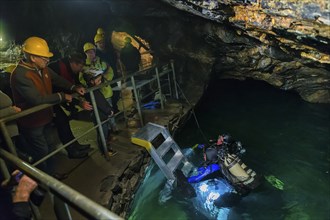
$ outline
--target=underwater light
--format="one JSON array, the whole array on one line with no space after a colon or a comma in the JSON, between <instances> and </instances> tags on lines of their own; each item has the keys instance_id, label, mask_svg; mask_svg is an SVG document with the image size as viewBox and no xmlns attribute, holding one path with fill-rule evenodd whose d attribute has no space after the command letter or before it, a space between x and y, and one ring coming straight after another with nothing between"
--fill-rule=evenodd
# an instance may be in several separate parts
<instances>
[{"instance_id":1,"label":"underwater light","mask_svg":"<svg viewBox=\"0 0 330 220\"><path fill-rule=\"evenodd\" d=\"M203 192L207 192L208 190L208 185L204 183L200 186L199 185L199 190Z\"/></svg>"},{"instance_id":2,"label":"underwater light","mask_svg":"<svg viewBox=\"0 0 330 220\"><path fill-rule=\"evenodd\" d=\"M219 198L220 197L220 193L216 192L212 192L208 195L207 200L209 201L213 200L213 201Z\"/></svg>"}]
</instances>

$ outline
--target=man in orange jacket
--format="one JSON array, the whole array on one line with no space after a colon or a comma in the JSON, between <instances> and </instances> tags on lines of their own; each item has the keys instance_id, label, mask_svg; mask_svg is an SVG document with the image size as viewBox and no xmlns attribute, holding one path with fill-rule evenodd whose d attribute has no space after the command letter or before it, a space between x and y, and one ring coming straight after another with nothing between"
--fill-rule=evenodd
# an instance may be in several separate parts
<instances>
[{"instance_id":1,"label":"man in orange jacket","mask_svg":"<svg viewBox=\"0 0 330 220\"><path fill-rule=\"evenodd\" d=\"M53 55L49 50L48 44L44 39L37 37L30 37L24 42L23 49L25 59L21 60L13 72L10 79L13 94L13 98L16 106L24 110L40 104L57 104L63 102L72 102L72 97L71 92L75 91L81 95L85 93L84 88L76 86L59 76L46 66ZM53 111L52 106L20 118L17 120L20 132L28 142L29 146L26 150L28 154L32 156L35 161L37 161L44 157L55 149L55 145L51 142L51 122L53 118ZM38 167L49 174L54 175L54 162L52 158L49 158L46 162L40 163ZM52 91L53 84L63 89L62 91L67 91L66 93L62 92L54 93Z\"/></svg>"}]
</instances>

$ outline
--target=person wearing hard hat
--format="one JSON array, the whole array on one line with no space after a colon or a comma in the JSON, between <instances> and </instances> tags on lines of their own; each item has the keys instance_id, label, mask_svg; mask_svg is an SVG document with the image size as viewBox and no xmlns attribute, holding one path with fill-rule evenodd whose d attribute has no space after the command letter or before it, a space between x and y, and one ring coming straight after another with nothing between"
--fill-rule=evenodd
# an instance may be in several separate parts
<instances>
[{"instance_id":1,"label":"person wearing hard hat","mask_svg":"<svg viewBox=\"0 0 330 220\"><path fill-rule=\"evenodd\" d=\"M39 37L30 37L24 41L23 50L25 59L21 60L12 73L10 81L15 105L23 110L42 104L57 104L63 102L71 102L72 98L70 94L61 92L53 93L52 90L52 86L55 85L64 90L62 91L75 92L84 95L86 89L76 86L59 76L47 66L50 59L53 55L49 50L47 42L43 39ZM53 117L53 110L51 106L23 117L17 120L20 132L26 140L29 146L26 150L28 155L32 156L35 162L39 160L47 155L55 149L55 145L51 141L51 124ZM53 175L58 178L62 178L64 176L54 175L54 162L51 156L47 161L40 163L37 167L49 174Z\"/></svg>"},{"instance_id":2,"label":"person wearing hard hat","mask_svg":"<svg viewBox=\"0 0 330 220\"><path fill-rule=\"evenodd\" d=\"M111 43L109 44L106 43L106 36L104 32L100 31L98 31L96 35L94 37L94 42L96 46L96 56L98 56L99 57L110 65L114 71L115 75L117 73L117 69L116 65L117 59L117 55L116 55Z\"/></svg>"},{"instance_id":3,"label":"person wearing hard hat","mask_svg":"<svg viewBox=\"0 0 330 220\"><path fill-rule=\"evenodd\" d=\"M99 27L97 30L97 34L105 36L104 35L105 33L103 28Z\"/></svg>"},{"instance_id":4,"label":"person wearing hard hat","mask_svg":"<svg viewBox=\"0 0 330 220\"><path fill-rule=\"evenodd\" d=\"M83 48L87 58L86 59L85 65L80 76L80 81L83 85L87 86L87 82L84 79L84 74L86 74L92 71L101 71L103 75L103 81L110 81L114 78L114 74L113 70L110 65L101 59L100 57L96 56L96 47L91 43L88 42L84 44ZM100 89L102 93L110 105L112 107L113 107L112 102L113 91L110 85L106 85ZM114 133L118 132L117 126L114 118L110 118L108 126ZM111 138L109 135L108 140L115 140L115 138L111 136Z\"/></svg>"},{"instance_id":5,"label":"person wearing hard hat","mask_svg":"<svg viewBox=\"0 0 330 220\"><path fill-rule=\"evenodd\" d=\"M62 143L66 144L71 141L75 138L71 129L70 124L70 120L74 118L78 113L78 109L75 107L79 105L85 110L91 111L92 107L89 102L83 100L73 99L73 101L69 103L64 103L61 105L57 105L53 106L54 111L55 115L53 121L57 129L59 138ZM80 72L83 67L85 62L85 58L83 54L79 53L73 53L66 57L58 60L49 64L49 67L63 78L72 83L80 84L78 77ZM66 148L68 155L69 159L76 159L88 157L88 153L91 149L89 144L81 144L77 141L75 141ZM62 108L63 106L70 114L70 116L67 115ZM55 91L61 91L61 89L54 86L53 89Z\"/></svg>"},{"instance_id":6,"label":"person wearing hard hat","mask_svg":"<svg viewBox=\"0 0 330 220\"><path fill-rule=\"evenodd\" d=\"M127 73L130 73L135 72L139 70L139 66L141 61L141 55L138 49L133 46L132 44L132 40L130 37L126 37L125 40L125 46L121 49L120 54L120 59Z\"/></svg>"},{"instance_id":7,"label":"person wearing hard hat","mask_svg":"<svg viewBox=\"0 0 330 220\"><path fill-rule=\"evenodd\" d=\"M94 38L94 42L96 46L97 54L98 55L99 55L98 53L102 52L101 55L106 55L106 47L104 34L96 34ZM101 57L103 60L108 61L109 57L108 59L103 59L108 57ZM103 53L105 54L102 54Z\"/></svg>"},{"instance_id":8,"label":"person wearing hard hat","mask_svg":"<svg viewBox=\"0 0 330 220\"><path fill-rule=\"evenodd\" d=\"M115 78L116 77L118 76L117 67L117 63L119 63L118 56L113 47L109 39L109 44L106 44L104 32L100 31L99 28L97 33L94 38L94 42L96 46L96 55L109 64L113 70ZM115 91L112 97L113 104L114 103L115 103L119 100L120 93ZM118 110L117 106L115 104L114 109L116 113Z\"/></svg>"}]
</instances>

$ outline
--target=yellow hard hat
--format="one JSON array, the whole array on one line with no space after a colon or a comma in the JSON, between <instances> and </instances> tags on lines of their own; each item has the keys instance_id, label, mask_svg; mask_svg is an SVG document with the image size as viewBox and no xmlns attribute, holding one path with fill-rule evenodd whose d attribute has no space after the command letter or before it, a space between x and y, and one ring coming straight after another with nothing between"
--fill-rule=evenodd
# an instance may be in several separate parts
<instances>
[{"instance_id":1,"label":"yellow hard hat","mask_svg":"<svg viewBox=\"0 0 330 220\"><path fill-rule=\"evenodd\" d=\"M85 43L83 47L84 51L85 52L92 49L96 50L96 49L95 45L89 42Z\"/></svg>"},{"instance_id":2,"label":"yellow hard hat","mask_svg":"<svg viewBox=\"0 0 330 220\"><path fill-rule=\"evenodd\" d=\"M124 42L125 40L125 44L133 42L131 41L133 40L129 37L125 37Z\"/></svg>"},{"instance_id":3,"label":"yellow hard hat","mask_svg":"<svg viewBox=\"0 0 330 220\"><path fill-rule=\"evenodd\" d=\"M26 39L23 45L23 51L30 54L45 57L52 57L53 55L54 54L50 52L49 49L47 42L43 39L38 37L28 37L30 38Z\"/></svg>"},{"instance_id":4,"label":"yellow hard hat","mask_svg":"<svg viewBox=\"0 0 330 220\"><path fill-rule=\"evenodd\" d=\"M105 33L103 29L104 28L98 28L97 30L97 34L105 35L103 34Z\"/></svg>"},{"instance_id":5,"label":"yellow hard hat","mask_svg":"<svg viewBox=\"0 0 330 220\"><path fill-rule=\"evenodd\" d=\"M96 43L102 40L104 40L104 35L100 34L96 34L94 38L94 42Z\"/></svg>"}]
</instances>

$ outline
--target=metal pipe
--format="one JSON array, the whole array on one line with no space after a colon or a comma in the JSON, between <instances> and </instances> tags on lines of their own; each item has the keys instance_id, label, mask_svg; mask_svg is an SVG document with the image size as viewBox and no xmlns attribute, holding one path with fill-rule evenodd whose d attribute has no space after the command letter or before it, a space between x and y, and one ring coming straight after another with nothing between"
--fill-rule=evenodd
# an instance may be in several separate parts
<instances>
[{"instance_id":1,"label":"metal pipe","mask_svg":"<svg viewBox=\"0 0 330 220\"><path fill-rule=\"evenodd\" d=\"M24 173L33 178L39 181L47 186L62 197L68 202L75 205L79 210L83 210L90 218L95 219L110 219L110 220L114 219L118 220L119 219L123 219L114 213L105 208L98 204L66 185L36 168L14 156L8 152L0 148L0 156L13 164L20 170Z\"/></svg>"},{"instance_id":2,"label":"metal pipe","mask_svg":"<svg viewBox=\"0 0 330 220\"><path fill-rule=\"evenodd\" d=\"M121 88L120 93L120 98L122 103L124 118L126 123L126 127L128 125L127 122L127 112L125 106L125 101L123 96L122 95L123 88Z\"/></svg>"},{"instance_id":3,"label":"metal pipe","mask_svg":"<svg viewBox=\"0 0 330 220\"><path fill-rule=\"evenodd\" d=\"M140 70L134 73L129 74L125 77L128 78L132 78L130 77L134 76L144 73L149 72L147 71L151 70L157 66L155 64L153 65L148 68Z\"/></svg>"},{"instance_id":4,"label":"metal pipe","mask_svg":"<svg viewBox=\"0 0 330 220\"><path fill-rule=\"evenodd\" d=\"M37 166L39 164L43 162L60 151L73 143L77 140L82 137L88 133L92 131L96 128L98 128L98 125L97 125L93 127L84 132L84 133L73 139L64 145L63 145L50 153L46 156L42 158L38 161L33 164L33 166ZM102 123L102 124L107 122L109 119L103 122Z\"/></svg>"},{"instance_id":5,"label":"metal pipe","mask_svg":"<svg viewBox=\"0 0 330 220\"><path fill-rule=\"evenodd\" d=\"M55 214L58 220L59 219L72 220L71 213L68 206L66 202L64 202L62 198L55 193L49 192L55 213Z\"/></svg>"},{"instance_id":6,"label":"metal pipe","mask_svg":"<svg viewBox=\"0 0 330 220\"><path fill-rule=\"evenodd\" d=\"M131 76L131 80L132 84L135 97L138 111L140 119L141 125L142 126L144 125L143 121L141 108L140 103L139 97L137 91L135 81L134 76Z\"/></svg>"},{"instance_id":7,"label":"metal pipe","mask_svg":"<svg viewBox=\"0 0 330 220\"><path fill-rule=\"evenodd\" d=\"M9 151L15 155L17 155L16 149L9 133L6 126L5 122L0 122L1 132L2 130L3 137L9 149Z\"/></svg>"},{"instance_id":8,"label":"metal pipe","mask_svg":"<svg viewBox=\"0 0 330 220\"><path fill-rule=\"evenodd\" d=\"M5 117L0 119L0 122L6 122L14 120L18 118L20 118L30 114L41 110L51 106L55 105L57 104L41 104L39 105L38 105L22 111L18 113L8 116ZM115 79L114 80L105 82L97 86L96 86L86 89L86 93L89 92L96 90L106 85L114 84L115 83L119 81L123 80L123 77ZM131 77L139 74L144 73L154 68L156 66L154 65L153 65L148 68L144 69L128 75L125 77ZM72 95L75 98L81 95L78 94L76 93Z\"/></svg>"},{"instance_id":9,"label":"metal pipe","mask_svg":"<svg viewBox=\"0 0 330 220\"><path fill-rule=\"evenodd\" d=\"M138 75L144 73L145 73L150 70L151 70L157 66L153 65L148 68L141 70L138 71L127 75L127 76L114 79L115 80L107 81L97 86L89 87L91 88L86 89L86 92L88 92L96 90L105 86L106 85L110 85L116 83L120 81L125 80L128 78L132 78L130 77Z\"/></svg>"},{"instance_id":10,"label":"metal pipe","mask_svg":"<svg viewBox=\"0 0 330 220\"><path fill-rule=\"evenodd\" d=\"M110 160L109 154L107 153L108 151L104 135L103 130L102 124L100 119L99 114L97 107L97 102L96 104L95 97L93 91L91 91L90 94L92 104L94 113L95 114L95 118L98 126L99 136L100 136L103 149L106 160Z\"/></svg>"},{"instance_id":11,"label":"metal pipe","mask_svg":"<svg viewBox=\"0 0 330 220\"><path fill-rule=\"evenodd\" d=\"M172 99L172 94L173 96L172 91L172 87L170 74L168 71L167 77L168 75L167 79L168 77L169 88L170 96Z\"/></svg>"},{"instance_id":12,"label":"metal pipe","mask_svg":"<svg viewBox=\"0 0 330 220\"><path fill-rule=\"evenodd\" d=\"M155 69L157 82L158 84L158 88L160 97L161 105L161 109L164 109L164 103L162 93L160 81L159 74L157 66Z\"/></svg>"},{"instance_id":13,"label":"metal pipe","mask_svg":"<svg viewBox=\"0 0 330 220\"><path fill-rule=\"evenodd\" d=\"M174 60L170 60L172 72L173 72L173 79L174 83L175 95L176 99L179 99L178 91L177 86L175 70L174 65Z\"/></svg>"},{"instance_id":14,"label":"metal pipe","mask_svg":"<svg viewBox=\"0 0 330 220\"><path fill-rule=\"evenodd\" d=\"M39 111L48 107L53 106L53 104L40 104L42 105L38 105L33 107L14 114L0 119L0 122L6 122L14 120L18 118L20 118L35 112Z\"/></svg>"},{"instance_id":15,"label":"metal pipe","mask_svg":"<svg viewBox=\"0 0 330 220\"><path fill-rule=\"evenodd\" d=\"M11 178L11 176L9 172L8 168L5 162L1 157L0 159L0 166L1 172L6 182L7 181Z\"/></svg>"}]
</instances>

